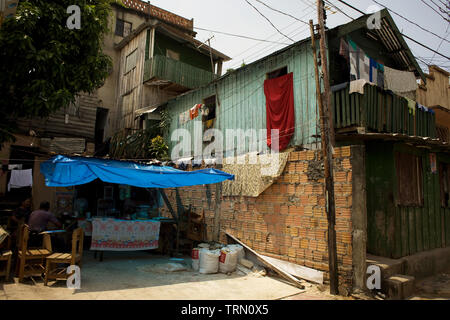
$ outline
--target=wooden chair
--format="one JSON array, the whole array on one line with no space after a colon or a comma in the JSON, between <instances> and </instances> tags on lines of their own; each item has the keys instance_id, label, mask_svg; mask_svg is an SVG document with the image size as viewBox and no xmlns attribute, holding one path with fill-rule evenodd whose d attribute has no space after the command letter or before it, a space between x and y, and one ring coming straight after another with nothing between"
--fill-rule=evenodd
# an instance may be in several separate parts
<instances>
[{"instance_id":1,"label":"wooden chair","mask_svg":"<svg viewBox=\"0 0 450 320\"><path fill-rule=\"evenodd\" d=\"M42 248L28 248L28 243L30 230L27 224L23 224L21 228L20 234L21 234L20 244L17 257L18 261L17 266L17 270L19 281L22 281L24 277L36 275L42 275L45 271L44 262L46 257L52 253L51 239L49 234L43 234L43 243Z\"/></svg>"},{"instance_id":2,"label":"wooden chair","mask_svg":"<svg viewBox=\"0 0 450 320\"><path fill-rule=\"evenodd\" d=\"M6 239L4 239L4 244L6 241L6 245L4 246L5 250L3 253L0 249L0 262L6 262L6 268L2 270L0 270L0 276L5 276L5 280L7 281L9 280L11 264L12 257L11 244L11 237L8 235Z\"/></svg>"},{"instance_id":3,"label":"wooden chair","mask_svg":"<svg viewBox=\"0 0 450 320\"><path fill-rule=\"evenodd\" d=\"M72 235L72 253L54 253L47 257L46 260L45 276L44 285L47 285L48 281L52 279L57 280L66 280L71 275L66 273L66 268L71 265L78 265L80 268L82 264L83 242L84 236L82 228L77 228ZM57 267L53 266L56 264L69 264L67 267Z\"/></svg>"}]
</instances>

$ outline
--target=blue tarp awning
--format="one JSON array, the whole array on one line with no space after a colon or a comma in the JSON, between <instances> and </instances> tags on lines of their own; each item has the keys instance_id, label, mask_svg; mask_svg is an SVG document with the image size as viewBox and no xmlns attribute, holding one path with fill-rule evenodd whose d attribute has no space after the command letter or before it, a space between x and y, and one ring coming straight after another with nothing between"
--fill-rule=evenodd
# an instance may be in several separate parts
<instances>
[{"instance_id":1,"label":"blue tarp awning","mask_svg":"<svg viewBox=\"0 0 450 320\"><path fill-rule=\"evenodd\" d=\"M82 157L69 157L58 155L42 163L40 166L41 173L45 175L45 184L50 187L65 187L79 185L88 183L98 178L104 182L111 183L121 184L144 188L168 188L189 186L220 183L226 180L234 180L234 175L212 168L193 171L188 172L164 166L144 165L132 162Z\"/></svg>"}]
</instances>

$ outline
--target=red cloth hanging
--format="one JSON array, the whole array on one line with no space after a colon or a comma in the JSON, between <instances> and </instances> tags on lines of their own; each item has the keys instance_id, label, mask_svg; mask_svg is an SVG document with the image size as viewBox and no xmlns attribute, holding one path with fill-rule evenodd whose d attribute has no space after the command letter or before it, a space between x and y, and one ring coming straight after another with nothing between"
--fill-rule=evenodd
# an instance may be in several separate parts
<instances>
[{"instance_id":1,"label":"red cloth hanging","mask_svg":"<svg viewBox=\"0 0 450 320\"><path fill-rule=\"evenodd\" d=\"M295 130L294 100L293 87L293 73L288 74L274 79L265 80L264 85L264 90L266 98L267 137L267 145L274 151L283 151L288 145ZM275 140L276 136L271 137L271 129L279 129L279 146L278 150L275 146L272 148L272 138Z\"/></svg>"}]
</instances>

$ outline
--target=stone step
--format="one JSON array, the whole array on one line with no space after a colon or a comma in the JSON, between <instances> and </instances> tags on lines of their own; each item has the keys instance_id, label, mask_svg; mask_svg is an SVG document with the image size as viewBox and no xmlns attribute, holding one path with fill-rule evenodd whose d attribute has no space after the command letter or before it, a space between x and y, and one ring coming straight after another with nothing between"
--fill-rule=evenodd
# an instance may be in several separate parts
<instances>
[{"instance_id":1,"label":"stone step","mask_svg":"<svg viewBox=\"0 0 450 320\"><path fill-rule=\"evenodd\" d=\"M385 280L397 274L404 274L405 264L402 259L391 259L383 257L375 256L368 254L366 260L366 265L368 266L372 265L376 265L380 267L381 273L381 278Z\"/></svg>"},{"instance_id":2,"label":"stone step","mask_svg":"<svg viewBox=\"0 0 450 320\"><path fill-rule=\"evenodd\" d=\"M382 281L382 292L386 294L389 300L402 300L406 299L410 297L414 294L415 290L415 278L411 276L404 275L396 274Z\"/></svg>"}]
</instances>

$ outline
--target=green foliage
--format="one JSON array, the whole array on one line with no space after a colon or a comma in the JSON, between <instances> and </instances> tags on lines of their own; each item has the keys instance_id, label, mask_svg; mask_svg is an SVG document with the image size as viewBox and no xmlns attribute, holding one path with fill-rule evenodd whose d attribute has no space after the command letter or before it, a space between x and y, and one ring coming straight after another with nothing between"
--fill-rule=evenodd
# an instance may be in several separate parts
<instances>
[{"instance_id":1,"label":"green foliage","mask_svg":"<svg viewBox=\"0 0 450 320\"><path fill-rule=\"evenodd\" d=\"M161 136L157 136L151 140L151 143L149 147L149 154L151 158L164 160L169 157L168 156L168 147L164 140Z\"/></svg>"},{"instance_id":2,"label":"green foliage","mask_svg":"<svg viewBox=\"0 0 450 320\"><path fill-rule=\"evenodd\" d=\"M74 101L77 93L82 92L91 93L103 84L112 65L111 60L108 56L102 53L103 36L108 32L108 18L111 12L110 0L25 0L20 1L16 16L5 20L0 29L0 128L2 132L0 136L0 145L11 136L5 132L13 132L17 118L24 118L45 117ZM70 5L78 5L81 10L81 29L68 29L66 23L70 15L66 11Z\"/></svg>"},{"instance_id":3,"label":"green foliage","mask_svg":"<svg viewBox=\"0 0 450 320\"><path fill-rule=\"evenodd\" d=\"M161 116L161 120L159 123L159 128L160 128L163 135L168 135L170 128L170 127L172 120L170 114L166 108L165 108L160 111Z\"/></svg>"},{"instance_id":4,"label":"green foliage","mask_svg":"<svg viewBox=\"0 0 450 320\"><path fill-rule=\"evenodd\" d=\"M111 158L118 159L147 159L168 160L168 146L162 137L158 135L155 136L155 130L141 130L131 134L127 134L123 132L119 132L115 134L111 141L109 154Z\"/></svg>"}]
</instances>

